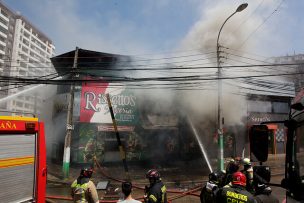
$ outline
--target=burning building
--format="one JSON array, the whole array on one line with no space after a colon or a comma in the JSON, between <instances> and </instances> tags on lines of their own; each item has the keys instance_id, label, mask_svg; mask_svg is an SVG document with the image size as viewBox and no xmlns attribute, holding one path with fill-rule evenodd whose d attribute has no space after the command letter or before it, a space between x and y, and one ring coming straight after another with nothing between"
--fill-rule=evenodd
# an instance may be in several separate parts
<instances>
[{"instance_id":1,"label":"burning building","mask_svg":"<svg viewBox=\"0 0 304 203\"><path fill-rule=\"evenodd\" d=\"M189 123L194 113L190 117L186 112L181 110L182 107L180 103L181 95L175 94L170 95L170 99L167 99L156 90L149 90L149 94L135 88L130 88L120 80L119 67L128 66L132 61L131 57L111 54L79 49L78 54L77 69L73 70L74 51L62 54L51 59L58 73L67 79L73 77L69 73L74 73L80 82L76 84L73 115L74 128L72 138L71 152L72 162L77 163L91 162L94 156L102 163L119 161L120 159L116 137L107 102L105 96L108 93L111 99L121 141L126 151L126 157L128 161L137 161L144 162L148 161L152 164L159 164L164 163L169 164L178 161L191 160L201 158L202 154L198 140L199 139L208 146L208 150L216 152L215 133L213 126L215 127L215 123L210 118L204 117L193 122L198 134L203 134L203 136L195 137L194 132ZM69 85L60 85L57 90L57 95L54 104L53 117L54 123L61 124L66 123L67 103L69 91ZM61 160L65 133L64 124L63 128L55 130L52 142L52 158L55 160ZM212 158L217 157L210 154Z\"/></svg>"}]
</instances>

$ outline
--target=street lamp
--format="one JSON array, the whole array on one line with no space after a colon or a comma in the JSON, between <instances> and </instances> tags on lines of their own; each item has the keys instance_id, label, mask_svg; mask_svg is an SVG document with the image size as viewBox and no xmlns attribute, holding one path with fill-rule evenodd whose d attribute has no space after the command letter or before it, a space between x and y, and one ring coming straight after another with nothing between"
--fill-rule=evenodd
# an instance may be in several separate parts
<instances>
[{"instance_id":1,"label":"street lamp","mask_svg":"<svg viewBox=\"0 0 304 203\"><path fill-rule=\"evenodd\" d=\"M223 138L223 127L224 119L222 115L222 104L221 106L222 98L222 82L221 77L222 77L221 73L220 60L220 49L219 40L220 34L226 22L235 14L244 10L248 5L249 4L245 3L240 5L239 5L235 12L233 13L225 20L220 29L217 38L217 42L216 46L217 50L217 57L218 77L218 145L219 149L218 160L219 168L220 170L224 170L224 165Z\"/></svg>"}]
</instances>

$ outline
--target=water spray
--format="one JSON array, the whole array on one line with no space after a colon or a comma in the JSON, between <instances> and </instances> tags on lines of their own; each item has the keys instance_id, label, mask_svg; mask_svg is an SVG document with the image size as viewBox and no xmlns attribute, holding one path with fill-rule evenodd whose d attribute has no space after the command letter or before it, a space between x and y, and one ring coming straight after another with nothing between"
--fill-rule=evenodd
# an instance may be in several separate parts
<instances>
[{"instance_id":1,"label":"water spray","mask_svg":"<svg viewBox=\"0 0 304 203\"><path fill-rule=\"evenodd\" d=\"M44 85L45 84L40 84L35 86L34 86L24 90L18 92L14 94L8 96L1 99L0 98L0 103L1 103L13 98L25 93L36 89Z\"/></svg>"},{"instance_id":2,"label":"water spray","mask_svg":"<svg viewBox=\"0 0 304 203\"><path fill-rule=\"evenodd\" d=\"M36 85L29 88L25 89L21 91L19 91L16 93L0 99L0 103L4 102L8 100L16 97L23 94L34 90L47 84L38 84L40 85ZM59 77L54 80L56 80L62 79L62 76Z\"/></svg>"},{"instance_id":3,"label":"water spray","mask_svg":"<svg viewBox=\"0 0 304 203\"><path fill-rule=\"evenodd\" d=\"M195 128L193 125L193 124L189 117L187 117L188 119L188 121L190 125L194 135L197 141L202 152L207 164L211 174L212 171L214 170L212 168L208 157L202 142L201 141Z\"/></svg>"}]
</instances>

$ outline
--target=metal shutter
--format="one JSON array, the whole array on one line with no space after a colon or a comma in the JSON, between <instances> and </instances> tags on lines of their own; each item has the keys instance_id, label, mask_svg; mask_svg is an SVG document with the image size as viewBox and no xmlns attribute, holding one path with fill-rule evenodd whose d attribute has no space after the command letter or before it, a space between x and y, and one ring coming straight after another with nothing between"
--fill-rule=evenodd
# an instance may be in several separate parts
<instances>
[{"instance_id":1,"label":"metal shutter","mask_svg":"<svg viewBox=\"0 0 304 203\"><path fill-rule=\"evenodd\" d=\"M13 202L22 202L34 199L33 198L34 193L35 171L35 155L36 137L34 134L28 135L6 135L0 134L0 176L1 178L0 201L8 203Z\"/></svg>"}]
</instances>

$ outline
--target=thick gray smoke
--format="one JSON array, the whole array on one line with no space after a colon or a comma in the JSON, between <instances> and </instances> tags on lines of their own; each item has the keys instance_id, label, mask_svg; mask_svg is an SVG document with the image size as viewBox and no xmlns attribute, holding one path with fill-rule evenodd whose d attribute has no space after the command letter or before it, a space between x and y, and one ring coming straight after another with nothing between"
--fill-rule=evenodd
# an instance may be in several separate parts
<instances>
[{"instance_id":1,"label":"thick gray smoke","mask_svg":"<svg viewBox=\"0 0 304 203\"><path fill-rule=\"evenodd\" d=\"M237 13L228 20L221 31L219 42L221 52L220 57L221 65L245 65L240 57L244 56L247 51L254 50L259 46L258 40L253 38L247 39L250 35L259 25L262 21L263 17L259 15L259 11L263 10L267 10L273 7L273 1L264 2L250 2L247 8L241 12ZM191 29L180 45L179 50L198 50L205 57L203 54L213 52L212 56L216 56L216 43L219 31L221 26L224 22L236 9L243 2L239 1L220 1L213 2L207 1L202 11L201 18ZM239 86L241 82L230 80L223 80L222 93L222 107L226 125L230 125L241 124L243 119L247 113L247 107L245 95L241 93ZM217 82L210 84L212 91L196 92L193 94L187 93L185 97L185 103L195 111L200 111L212 117L217 111ZM223 69L222 73L223 77L246 76L259 71L258 69L244 69L240 71L239 69ZM217 69L209 69L209 74L217 75ZM212 59L209 66L216 66L216 59ZM226 58L236 59L235 62ZM233 57L235 53L239 58ZM262 31L267 33L267 28ZM258 8L259 10L254 10Z\"/></svg>"}]
</instances>

